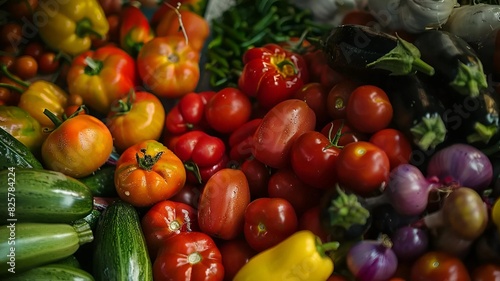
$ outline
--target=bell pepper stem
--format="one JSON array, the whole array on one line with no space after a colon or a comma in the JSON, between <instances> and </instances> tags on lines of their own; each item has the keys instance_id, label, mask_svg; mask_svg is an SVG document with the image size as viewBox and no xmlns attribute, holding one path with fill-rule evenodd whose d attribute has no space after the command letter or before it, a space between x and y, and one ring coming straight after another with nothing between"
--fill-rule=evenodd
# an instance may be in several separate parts
<instances>
[{"instance_id":1,"label":"bell pepper stem","mask_svg":"<svg viewBox=\"0 0 500 281\"><path fill-rule=\"evenodd\" d=\"M0 87L10 89L8 90L12 90L18 93L23 93L24 91L24 90L11 84L5 83L0 83Z\"/></svg>"},{"instance_id":2,"label":"bell pepper stem","mask_svg":"<svg viewBox=\"0 0 500 281\"><path fill-rule=\"evenodd\" d=\"M90 75L90 76L99 74L103 67L103 63L104 62L95 60L90 57L86 56L85 61L87 65L84 70L85 74Z\"/></svg>"},{"instance_id":3,"label":"bell pepper stem","mask_svg":"<svg viewBox=\"0 0 500 281\"><path fill-rule=\"evenodd\" d=\"M159 152L154 156L152 156L148 154L146 154L146 149L140 149L141 153L145 156L141 157L140 158L139 153L136 153L136 159L138 164L140 168L149 171L151 171L152 167L156 164L161 157L163 153L163 151Z\"/></svg>"},{"instance_id":4,"label":"bell pepper stem","mask_svg":"<svg viewBox=\"0 0 500 281\"><path fill-rule=\"evenodd\" d=\"M43 112L52 122L55 126L55 128L59 127L62 123L63 121L57 117L54 113L47 109L44 109L44 112Z\"/></svg>"},{"instance_id":5,"label":"bell pepper stem","mask_svg":"<svg viewBox=\"0 0 500 281\"><path fill-rule=\"evenodd\" d=\"M78 37L82 38L90 34L95 36L99 39L103 39L104 35L99 33L92 28L92 24L90 20L86 18L79 21L76 26L75 32Z\"/></svg>"},{"instance_id":6,"label":"bell pepper stem","mask_svg":"<svg viewBox=\"0 0 500 281\"><path fill-rule=\"evenodd\" d=\"M31 84L27 82L20 79L11 73L8 69L6 64L2 64L0 68L3 74L8 78L12 80L16 83L21 85L25 87L29 87L30 85Z\"/></svg>"},{"instance_id":7,"label":"bell pepper stem","mask_svg":"<svg viewBox=\"0 0 500 281\"><path fill-rule=\"evenodd\" d=\"M185 161L184 164L185 169L188 171L192 172L195 176L199 184L200 183L201 185L202 181L200 171L198 165L192 161Z\"/></svg>"},{"instance_id":8,"label":"bell pepper stem","mask_svg":"<svg viewBox=\"0 0 500 281\"><path fill-rule=\"evenodd\" d=\"M321 257L326 257L328 256L327 252L334 251L338 249L340 245L340 243L336 241L326 242L328 243L322 243L321 239L320 238L316 236L316 248Z\"/></svg>"}]
</instances>

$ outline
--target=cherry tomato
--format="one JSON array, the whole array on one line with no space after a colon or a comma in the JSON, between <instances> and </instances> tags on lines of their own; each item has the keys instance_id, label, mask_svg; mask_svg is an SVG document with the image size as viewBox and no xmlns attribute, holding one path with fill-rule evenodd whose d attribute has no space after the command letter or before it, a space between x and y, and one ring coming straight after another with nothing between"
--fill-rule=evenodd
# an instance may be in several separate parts
<instances>
[{"instance_id":1,"label":"cherry tomato","mask_svg":"<svg viewBox=\"0 0 500 281\"><path fill-rule=\"evenodd\" d=\"M236 88L229 87L221 90L211 97L206 106L205 111L205 117L210 127L219 133L228 134L234 131L248 121L251 115L252 106L249 97Z\"/></svg>"},{"instance_id":2,"label":"cherry tomato","mask_svg":"<svg viewBox=\"0 0 500 281\"><path fill-rule=\"evenodd\" d=\"M470 281L471 279L467 270L463 262L458 258L445 252L435 251L430 251L419 257L413 264L411 268L411 277L410 281Z\"/></svg>"},{"instance_id":3,"label":"cherry tomato","mask_svg":"<svg viewBox=\"0 0 500 281\"><path fill-rule=\"evenodd\" d=\"M278 104L268 111L262 120L253 137L253 156L263 163L271 167L276 168L286 167L290 165L289 158L289 153L294 142L299 136L305 132L314 130L316 125L316 118L313 110L308 106L306 102L296 99L288 99Z\"/></svg>"},{"instance_id":4,"label":"cherry tomato","mask_svg":"<svg viewBox=\"0 0 500 281\"><path fill-rule=\"evenodd\" d=\"M244 161L240 166L241 171L243 171L248 181L251 195L251 199L254 199L268 196L268 183L271 176L271 172L263 163L256 159L252 157Z\"/></svg>"},{"instance_id":5,"label":"cherry tomato","mask_svg":"<svg viewBox=\"0 0 500 281\"><path fill-rule=\"evenodd\" d=\"M31 41L24 47L23 52L23 54L26 55L30 56L38 60L40 56L44 51L44 45L39 41Z\"/></svg>"},{"instance_id":6,"label":"cherry tomato","mask_svg":"<svg viewBox=\"0 0 500 281\"><path fill-rule=\"evenodd\" d=\"M198 220L200 228L203 232L215 237L226 240L234 239L242 233L243 229L245 209L250 201L250 190L244 173L240 170L228 168L224 168L212 175L205 185L202 192L198 208Z\"/></svg>"},{"instance_id":7,"label":"cherry tomato","mask_svg":"<svg viewBox=\"0 0 500 281\"><path fill-rule=\"evenodd\" d=\"M347 124L345 119L336 119L326 124L321 130L321 133L330 139L334 139L339 131L340 129L340 137L337 143L340 146L344 146L351 142L355 142L363 140L367 140L369 139L367 135L354 130Z\"/></svg>"},{"instance_id":8,"label":"cherry tomato","mask_svg":"<svg viewBox=\"0 0 500 281\"><path fill-rule=\"evenodd\" d=\"M361 86L361 84L351 79L346 78L338 83L331 87L327 95L326 105L329 116L333 119L345 119L346 115L346 109L347 103L351 94L357 87Z\"/></svg>"},{"instance_id":9,"label":"cherry tomato","mask_svg":"<svg viewBox=\"0 0 500 281\"><path fill-rule=\"evenodd\" d=\"M241 267L247 263L251 258L258 253L250 247L247 242L243 239L238 238L233 240L223 241L219 247L222 257L222 261L224 268L224 281L232 281L234 277Z\"/></svg>"},{"instance_id":10,"label":"cherry tomato","mask_svg":"<svg viewBox=\"0 0 500 281\"><path fill-rule=\"evenodd\" d=\"M36 60L31 56L26 55L22 55L22 56L16 58L12 66L12 72L24 80L29 79L35 77L38 71L38 64Z\"/></svg>"},{"instance_id":11,"label":"cherry tomato","mask_svg":"<svg viewBox=\"0 0 500 281\"><path fill-rule=\"evenodd\" d=\"M15 56L10 54L5 54L0 56L0 65L6 65L7 69L10 70L11 70L13 64L15 60Z\"/></svg>"},{"instance_id":12,"label":"cherry tomato","mask_svg":"<svg viewBox=\"0 0 500 281\"><path fill-rule=\"evenodd\" d=\"M292 97L297 99L304 100L308 105L315 113L317 126L322 126L330 119L327 111L326 102L327 97L328 93L326 87L318 82L311 82L313 83L308 83L301 87Z\"/></svg>"},{"instance_id":13,"label":"cherry tomato","mask_svg":"<svg viewBox=\"0 0 500 281\"><path fill-rule=\"evenodd\" d=\"M472 281L500 281L500 265L492 263L486 263L475 267L472 272Z\"/></svg>"},{"instance_id":14,"label":"cherry tomato","mask_svg":"<svg viewBox=\"0 0 500 281\"><path fill-rule=\"evenodd\" d=\"M370 138L369 141L379 147L385 151L388 157L390 162L391 170L395 167L401 164L409 163L411 156L412 150L412 146L410 141L401 131L391 128L386 128L374 133Z\"/></svg>"},{"instance_id":15,"label":"cherry tomato","mask_svg":"<svg viewBox=\"0 0 500 281\"><path fill-rule=\"evenodd\" d=\"M17 49L19 45L23 40L23 36L22 27L19 23L11 21L12 22L8 22L1 26L0 31L0 45L6 46L10 46L17 50Z\"/></svg>"},{"instance_id":16,"label":"cherry tomato","mask_svg":"<svg viewBox=\"0 0 500 281\"><path fill-rule=\"evenodd\" d=\"M343 187L359 195L367 196L373 193L383 186L387 182L390 171L390 163L386 153L379 147L369 142L363 141L348 143L338 157L336 165L337 169L338 183Z\"/></svg>"},{"instance_id":17,"label":"cherry tomato","mask_svg":"<svg viewBox=\"0 0 500 281\"><path fill-rule=\"evenodd\" d=\"M38 57L37 61L38 61L39 72L43 74L50 74L55 73L58 69L60 65L60 61L57 58L55 53L50 51L46 51L48 52L44 52Z\"/></svg>"},{"instance_id":18,"label":"cherry tomato","mask_svg":"<svg viewBox=\"0 0 500 281\"><path fill-rule=\"evenodd\" d=\"M244 236L249 245L255 250L260 252L276 245L297 231L298 227L298 221L297 216L293 207L287 200L280 198L258 198L248 204L244 216Z\"/></svg>"},{"instance_id":19,"label":"cherry tomato","mask_svg":"<svg viewBox=\"0 0 500 281\"><path fill-rule=\"evenodd\" d=\"M381 88L371 85L364 85L356 88L351 94L347 103L346 110L346 118L349 124L355 129L361 132L368 133L373 133L387 127L392 120L393 112L392 106L386 93Z\"/></svg>"},{"instance_id":20,"label":"cherry tomato","mask_svg":"<svg viewBox=\"0 0 500 281\"><path fill-rule=\"evenodd\" d=\"M25 0L21 1L5 1L7 2L6 9L8 11L9 15L16 19L27 19L32 17L34 12L38 5L39 0Z\"/></svg>"}]
</instances>

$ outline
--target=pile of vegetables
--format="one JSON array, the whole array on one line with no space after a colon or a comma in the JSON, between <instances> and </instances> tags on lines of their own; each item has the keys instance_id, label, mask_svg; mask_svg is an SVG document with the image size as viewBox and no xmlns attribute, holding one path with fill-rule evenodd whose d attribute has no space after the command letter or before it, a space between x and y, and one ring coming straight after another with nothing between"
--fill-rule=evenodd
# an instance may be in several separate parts
<instances>
[{"instance_id":1,"label":"pile of vegetables","mask_svg":"<svg viewBox=\"0 0 500 281\"><path fill-rule=\"evenodd\" d=\"M214 19L205 17L212 3L202 0L136 1L90 0L55 2L49 0L7 1L0 4L7 13L0 25L0 241L0 280L234 280L391 281L496 280L500 274L500 87L500 47L496 46L500 7L497 3L454 1L336 1L238 0Z\"/></svg>"}]
</instances>

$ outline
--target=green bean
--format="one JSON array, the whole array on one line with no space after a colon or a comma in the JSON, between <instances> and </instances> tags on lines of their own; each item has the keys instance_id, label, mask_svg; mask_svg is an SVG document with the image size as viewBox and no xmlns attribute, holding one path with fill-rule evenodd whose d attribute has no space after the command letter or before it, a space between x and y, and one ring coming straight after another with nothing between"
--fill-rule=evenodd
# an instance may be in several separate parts
<instances>
[{"instance_id":1,"label":"green bean","mask_svg":"<svg viewBox=\"0 0 500 281\"><path fill-rule=\"evenodd\" d=\"M220 63L223 67L229 68L229 64L226 59L219 55L216 51L217 50L212 50L207 53L207 54L209 58L213 61Z\"/></svg>"},{"instance_id":2,"label":"green bean","mask_svg":"<svg viewBox=\"0 0 500 281\"><path fill-rule=\"evenodd\" d=\"M277 21L279 18L280 17L276 14L277 8L273 6L272 8L271 6L271 11L267 15L262 18L252 27L252 31L254 32L258 32L272 24L272 23Z\"/></svg>"},{"instance_id":3,"label":"green bean","mask_svg":"<svg viewBox=\"0 0 500 281\"><path fill-rule=\"evenodd\" d=\"M219 21L213 21L212 23L214 27L216 26L221 28L224 33L225 33L234 39L241 42L247 41L244 35L236 30Z\"/></svg>"},{"instance_id":4,"label":"green bean","mask_svg":"<svg viewBox=\"0 0 500 281\"><path fill-rule=\"evenodd\" d=\"M233 40L230 38L227 37L223 39L223 44L230 48L234 55L234 56L238 57L242 55L242 50L239 44L238 44Z\"/></svg>"},{"instance_id":5,"label":"green bean","mask_svg":"<svg viewBox=\"0 0 500 281\"><path fill-rule=\"evenodd\" d=\"M254 36L254 37L244 42L239 45L243 48L247 48L250 47L256 43L263 40L262 39L271 31L269 29L265 29L267 30L262 31Z\"/></svg>"},{"instance_id":6,"label":"green bean","mask_svg":"<svg viewBox=\"0 0 500 281\"><path fill-rule=\"evenodd\" d=\"M207 48L207 49L211 50L209 49L215 49L221 45L222 43L222 36L218 35L220 36L217 36L208 43Z\"/></svg>"}]
</instances>

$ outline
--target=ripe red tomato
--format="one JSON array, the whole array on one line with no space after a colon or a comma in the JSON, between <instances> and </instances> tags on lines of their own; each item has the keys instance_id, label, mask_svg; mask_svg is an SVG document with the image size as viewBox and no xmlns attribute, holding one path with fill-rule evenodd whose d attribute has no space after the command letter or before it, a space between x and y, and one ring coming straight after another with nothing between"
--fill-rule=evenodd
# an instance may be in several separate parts
<instances>
[{"instance_id":1,"label":"ripe red tomato","mask_svg":"<svg viewBox=\"0 0 500 281\"><path fill-rule=\"evenodd\" d=\"M252 157L244 161L240 166L241 171L243 171L248 181L252 200L257 198L264 197L268 196L268 183L271 176L271 172L268 167L258 160Z\"/></svg>"},{"instance_id":2,"label":"ripe red tomato","mask_svg":"<svg viewBox=\"0 0 500 281\"><path fill-rule=\"evenodd\" d=\"M251 115L252 105L248 96L236 88L229 87L221 90L211 97L206 106L205 111L205 117L210 127L219 133L228 134L234 131L248 121Z\"/></svg>"},{"instance_id":3,"label":"ripe red tomato","mask_svg":"<svg viewBox=\"0 0 500 281\"><path fill-rule=\"evenodd\" d=\"M347 124L345 119L336 119L326 124L321 130L321 133L327 137L333 139L340 129L340 137L337 143L340 146L344 146L349 143L364 140L369 140L367 134L361 133L354 130Z\"/></svg>"},{"instance_id":4,"label":"ripe red tomato","mask_svg":"<svg viewBox=\"0 0 500 281\"><path fill-rule=\"evenodd\" d=\"M368 133L373 133L387 127L392 120L393 112L393 108L385 91L378 87L371 85L364 85L356 88L351 94L348 100L346 108L346 118L349 124L355 129L361 132Z\"/></svg>"},{"instance_id":5,"label":"ripe red tomato","mask_svg":"<svg viewBox=\"0 0 500 281\"><path fill-rule=\"evenodd\" d=\"M222 257L222 263L224 267L224 281L232 281L234 277L241 267L247 263L257 252L250 247L247 242L243 239L237 239L223 241L219 247Z\"/></svg>"},{"instance_id":6,"label":"ripe red tomato","mask_svg":"<svg viewBox=\"0 0 500 281\"><path fill-rule=\"evenodd\" d=\"M198 210L198 221L200 228L203 232L215 237L227 240L233 239L242 233L243 229L245 209L250 201L250 190L244 173L240 170L228 168L224 168L212 175L206 183L201 194Z\"/></svg>"},{"instance_id":7,"label":"ripe red tomato","mask_svg":"<svg viewBox=\"0 0 500 281\"><path fill-rule=\"evenodd\" d=\"M435 251L429 251L418 258L413 264L411 268L411 277L410 281L470 281L471 279L467 270L463 262L458 258L445 252Z\"/></svg>"},{"instance_id":8,"label":"ripe red tomato","mask_svg":"<svg viewBox=\"0 0 500 281\"><path fill-rule=\"evenodd\" d=\"M472 281L499 281L500 279L500 265L492 263L486 263L478 266L473 269L472 274Z\"/></svg>"},{"instance_id":9,"label":"ripe red tomato","mask_svg":"<svg viewBox=\"0 0 500 281\"><path fill-rule=\"evenodd\" d=\"M370 138L369 141L379 147L385 151L388 157L390 162L391 170L395 167L401 164L409 163L411 157L412 151L412 146L410 141L401 131L391 128L386 128L374 133Z\"/></svg>"},{"instance_id":10,"label":"ripe red tomato","mask_svg":"<svg viewBox=\"0 0 500 281\"><path fill-rule=\"evenodd\" d=\"M255 250L260 252L276 245L298 230L298 220L294 208L287 200L280 198L258 198L249 203L245 211L244 236L249 245Z\"/></svg>"},{"instance_id":11,"label":"ripe red tomato","mask_svg":"<svg viewBox=\"0 0 500 281\"><path fill-rule=\"evenodd\" d=\"M43 74L51 74L56 72L60 65L60 62L55 53L51 51L47 51L40 54L40 55L37 59L38 64L39 68L39 72Z\"/></svg>"},{"instance_id":12,"label":"ripe red tomato","mask_svg":"<svg viewBox=\"0 0 500 281\"><path fill-rule=\"evenodd\" d=\"M36 75L38 71L38 64L35 58L31 56L26 55L22 55L22 56L16 58L13 63L12 68L12 72L19 77L24 80L30 79L36 76Z\"/></svg>"},{"instance_id":13,"label":"ripe red tomato","mask_svg":"<svg viewBox=\"0 0 500 281\"><path fill-rule=\"evenodd\" d=\"M306 84L293 94L293 98L304 100L308 105L315 113L316 117L316 122L318 126L322 126L330 119L327 111L326 102L328 91L326 87L318 82L312 82Z\"/></svg>"},{"instance_id":14,"label":"ripe red tomato","mask_svg":"<svg viewBox=\"0 0 500 281\"><path fill-rule=\"evenodd\" d=\"M387 182L390 171L390 163L386 153L379 147L369 142L363 141L348 143L337 158L337 169L338 183L343 187L361 196L367 196L375 192Z\"/></svg>"},{"instance_id":15,"label":"ripe red tomato","mask_svg":"<svg viewBox=\"0 0 500 281\"><path fill-rule=\"evenodd\" d=\"M348 100L351 94L357 87L361 86L361 84L351 79L346 78L333 86L329 91L327 95L326 106L327 104L327 111L329 115L332 119L344 119L346 116L346 108Z\"/></svg>"},{"instance_id":16,"label":"ripe red tomato","mask_svg":"<svg viewBox=\"0 0 500 281\"><path fill-rule=\"evenodd\" d=\"M289 166L289 153L294 142L299 136L305 132L314 130L316 125L316 119L314 111L308 106L306 102L296 99L288 99L278 104L271 109L267 113L263 118L253 137L253 156L266 165L275 168L279 168Z\"/></svg>"},{"instance_id":17,"label":"ripe red tomato","mask_svg":"<svg viewBox=\"0 0 500 281\"><path fill-rule=\"evenodd\" d=\"M303 213L299 218L299 224L298 226L299 230L308 230L312 232L321 239L323 243L328 241L329 234L323 229L320 219L320 207L317 205L310 208Z\"/></svg>"}]
</instances>

